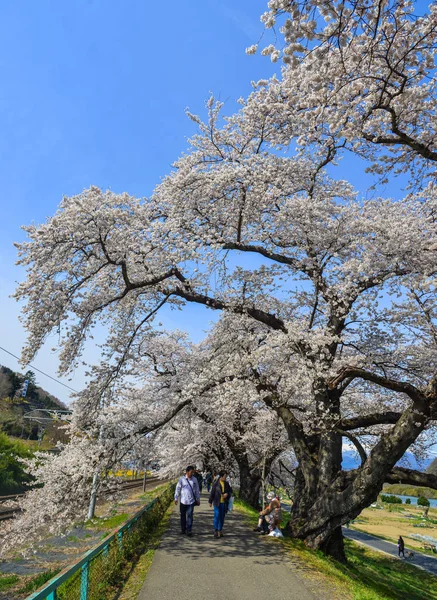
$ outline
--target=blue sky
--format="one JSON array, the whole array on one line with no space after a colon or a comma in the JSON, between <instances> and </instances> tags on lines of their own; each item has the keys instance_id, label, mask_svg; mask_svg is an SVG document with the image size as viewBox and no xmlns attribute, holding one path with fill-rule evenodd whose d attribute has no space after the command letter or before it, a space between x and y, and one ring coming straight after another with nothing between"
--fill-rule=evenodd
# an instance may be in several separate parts
<instances>
[{"instance_id":1,"label":"blue sky","mask_svg":"<svg viewBox=\"0 0 437 600\"><path fill-rule=\"evenodd\" d=\"M18 2L0 2L0 198L1 206L0 237L0 345L19 355L25 334L18 321L19 306L9 296L25 274L14 265L16 257L13 242L24 238L19 226L33 222L40 223L53 214L63 195L72 195L93 184L119 192L125 191L138 196L148 195L187 145L186 139L193 131L193 125L184 114L185 107L201 113L210 91L227 103L227 111L231 114L237 98L251 91L250 81L269 76L280 68L263 57L246 57L244 48L256 42L263 30L258 17L265 10L266 0L193 0L185 3L173 0L157 3L144 0L76 0L72 2L22 0ZM190 306L184 313L166 315L165 324L188 329L195 339L201 338L213 314ZM58 359L44 348L33 363L42 370L55 376ZM65 401L68 397L68 390L38 374L37 379L42 386ZM18 362L0 350L0 364L18 369ZM76 372L69 384L77 390L84 384L82 372ZM88 348L87 359L98 358L95 349Z\"/></svg>"},{"instance_id":2,"label":"blue sky","mask_svg":"<svg viewBox=\"0 0 437 600\"><path fill-rule=\"evenodd\" d=\"M14 265L16 257L13 242L24 238L19 226L33 222L40 223L53 214L63 195L72 195L93 184L119 192L125 191L138 196L147 196L187 145L186 139L193 131L193 125L184 114L185 108L201 114L210 91L226 103L226 112L233 113L236 98L249 94L252 80L268 77L281 69L262 56L245 56L245 48L257 41L262 32L259 16L266 8L266 0L198 0L158 3L142 0L75 0L71 2L23 0L19 2L0 2L0 183L1 203L0 240L0 345L19 355L25 334L18 321L19 307L9 296L25 274ZM201 339L213 313L190 305L183 313L167 313L160 319L166 326L187 329L195 340ZM56 375L57 357L44 347L33 363L42 370ZM42 386L65 401L69 397L66 389L38 374L37 379ZM78 370L68 383L78 390L84 385L84 375ZM0 350L0 364L18 369L18 362ZM361 185L361 169L347 169L355 185ZM91 361L99 359L97 349L89 347L85 357Z\"/></svg>"}]
</instances>

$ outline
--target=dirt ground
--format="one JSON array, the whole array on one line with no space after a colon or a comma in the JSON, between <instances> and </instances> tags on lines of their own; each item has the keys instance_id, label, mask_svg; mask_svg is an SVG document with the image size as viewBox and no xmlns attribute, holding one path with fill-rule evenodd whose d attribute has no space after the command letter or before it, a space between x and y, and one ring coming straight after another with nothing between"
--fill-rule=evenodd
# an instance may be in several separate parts
<instances>
[{"instance_id":1,"label":"dirt ground","mask_svg":"<svg viewBox=\"0 0 437 600\"><path fill-rule=\"evenodd\" d=\"M396 543L399 536L403 537L407 547L419 549L423 548L423 541L416 540L411 538L411 534L417 534L430 536L437 539L437 509L429 508L429 520L422 519L423 509L407 505L400 506L396 505L389 505L385 505L385 508L367 508L361 514L351 525L352 528L387 539Z\"/></svg>"}]
</instances>

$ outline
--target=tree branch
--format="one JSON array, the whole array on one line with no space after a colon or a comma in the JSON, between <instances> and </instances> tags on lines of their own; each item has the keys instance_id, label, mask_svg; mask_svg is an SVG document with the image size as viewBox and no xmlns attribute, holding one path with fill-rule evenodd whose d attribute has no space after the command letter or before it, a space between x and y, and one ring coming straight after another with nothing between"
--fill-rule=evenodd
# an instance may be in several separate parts
<instances>
[{"instance_id":1,"label":"tree branch","mask_svg":"<svg viewBox=\"0 0 437 600\"><path fill-rule=\"evenodd\" d=\"M390 411L382 413L376 413L349 418L345 418L340 421L339 426L343 431L348 431L356 429L364 428L376 425L387 424L394 424L398 421L402 414L394 411Z\"/></svg>"},{"instance_id":2,"label":"tree branch","mask_svg":"<svg viewBox=\"0 0 437 600\"><path fill-rule=\"evenodd\" d=\"M335 430L343 436L347 438L353 443L357 450L360 456L362 466L364 464L367 459L367 454L362 445L356 436L348 432L341 430Z\"/></svg>"},{"instance_id":3,"label":"tree branch","mask_svg":"<svg viewBox=\"0 0 437 600\"><path fill-rule=\"evenodd\" d=\"M437 476L430 473L426 473L406 468L398 467L393 467L386 477L386 482L391 483L399 483L420 486L428 487L433 489L437 489Z\"/></svg>"},{"instance_id":4,"label":"tree branch","mask_svg":"<svg viewBox=\"0 0 437 600\"><path fill-rule=\"evenodd\" d=\"M190 290L184 290L180 288L174 288L176 289L163 291L165 294L177 296L191 302L202 304L216 310L221 310L243 315L246 314L258 321L263 323L274 330L279 330L288 333L283 320L271 314L254 307L246 307L243 305L234 305L228 304L222 301L206 295Z\"/></svg>"},{"instance_id":5,"label":"tree branch","mask_svg":"<svg viewBox=\"0 0 437 600\"><path fill-rule=\"evenodd\" d=\"M344 367L336 377L332 378L328 383L329 389L336 389L342 382L345 378L359 378L376 384L384 388L397 392L404 393L410 397L414 401L423 400L423 395L418 388L407 382L402 382L378 375L360 368L354 367Z\"/></svg>"}]
</instances>

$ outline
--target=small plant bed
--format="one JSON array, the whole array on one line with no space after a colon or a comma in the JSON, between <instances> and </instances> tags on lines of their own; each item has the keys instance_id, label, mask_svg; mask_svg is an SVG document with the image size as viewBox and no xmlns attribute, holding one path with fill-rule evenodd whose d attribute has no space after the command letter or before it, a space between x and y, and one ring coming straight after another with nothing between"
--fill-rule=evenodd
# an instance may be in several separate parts
<instances>
[{"instance_id":1,"label":"small plant bed","mask_svg":"<svg viewBox=\"0 0 437 600\"><path fill-rule=\"evenodd\" d=\"M4 576L0 576L0 595L3 591L7 590L17 583L19 579L19 577L15 575L6 575Z\"/></svg>"},{"instance_id":2,"label":"small plant bed","mask_svg":"<svg viewBox=\"0 0 437 600\"><path fill-rule=\"evenodd\" d=\"M27 596L35 591L56 575L61 569L52 569L33 576L21 577L17 575L0 575L0 600L20 600L27 597Z\"/></svg>"},{"instance_id":3,"label":"small plant bed","mask_svg":"<svg viewBox=\"0 0 437 600\"><path fill-rule=\"evenodd\" d=\"M303 572L306 577L328 583L335 588L339 597L349 600L414 600L437 600L437 578L430 574L404 562L370 550L350 540L345 540L345 547L348 563L344 565L324 555L320 552L311 551L300 541L286 537L273 539L266 536L260 542L279 544L284 552L288 554L292 563ZM236 509L245 515L249 524L253 526L257 521L258 513L253 509L240 501L236 501L235 505ZM330 597L326 592L325 597Z\"/></svg>"}]
</instances>

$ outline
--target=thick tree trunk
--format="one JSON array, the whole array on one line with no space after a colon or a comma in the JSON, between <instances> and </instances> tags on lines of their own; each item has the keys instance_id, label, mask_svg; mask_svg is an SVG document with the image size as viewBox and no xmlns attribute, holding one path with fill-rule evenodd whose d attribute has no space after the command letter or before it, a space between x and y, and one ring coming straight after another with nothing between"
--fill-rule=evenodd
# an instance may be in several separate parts
<instances>
[{"instance_id":1,"label":"thick tree trunk","mask_svg":"<svg viewBox=\"0 0 437 600\"><path fill-rule=\"evenodd\" d=\"M326 430L316 435L307 435L291 411L282 406L277 411L282 418L299 464L296 475L294 503L290 521L287 529L291 536L301 539L311 548L320 550L341 561L346 561L341 526L358 516L363 509L375 501L388 477L405 475L394 468L397 462L425 428L430 418L430 397L412 389L409 394L413 402L399 417L392 429L383 434L368 456L364 458L360 468L350 471L341 471L341 450L342 436L336 425L341 419L338 402L338 394L329 388L323 392L321 384L317 391L318 406L322 406ZM434 388L430 389L429 395L434 394ZM408 477L413 479L413 475L408 472Z\"/></svg>"},{"instance_id":2,"label":"thick tree trunk","mask_svg":"<svg viewBox=\"0 0 437 600\"><path fill-rule=\"evenodd\" d=\"M261 477L259 471L251 471L247 460L242 460L239 464L239 469L240 487L239 494L240 498L246 502L255 509L259 509L259 500L261 485Z\"/></svg>"},{"instance_id":3,"label":"thick tree trunk","mask_svg":"<svg viewBox=\"0 0 437 600\"><path fill-rule=\"evenodd\" d=\"M333 490L328 490L321 496L315 494L305 486L305 481L302 473L298 471L296 477L291 517L284 532L294 538L301 539L310 549L319 550L341 562L346 562L344 543L341 526L359 515L363 507L361 502L352 503L342 502L342 493L333 485ZM345 479L340 471L337 483ZM317 509L318 513L317 519L313 517ZM371 502L363 502L366 506Z\"/></svg>"},{"instance_id":4,"label":"thick tree trunk","mask_svg":"<svg viewBox=\"0 0 437 600\"><path fill-rule=\"evenodd\" d=\"M329 536L324 539L326 540L319 545L319 549L327 555L332 557L340 562L345 563L347 562L344 546L344 541L341 527L336 527Z\"/></svg>"}]
</instances>

